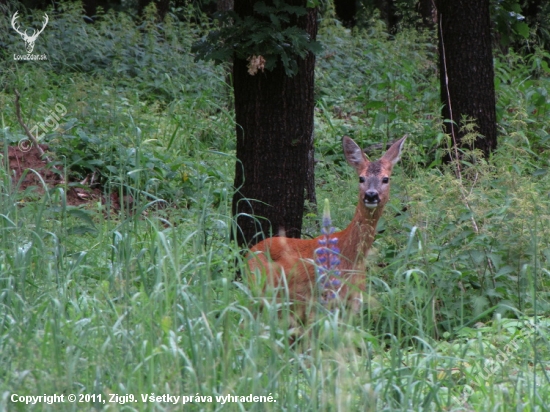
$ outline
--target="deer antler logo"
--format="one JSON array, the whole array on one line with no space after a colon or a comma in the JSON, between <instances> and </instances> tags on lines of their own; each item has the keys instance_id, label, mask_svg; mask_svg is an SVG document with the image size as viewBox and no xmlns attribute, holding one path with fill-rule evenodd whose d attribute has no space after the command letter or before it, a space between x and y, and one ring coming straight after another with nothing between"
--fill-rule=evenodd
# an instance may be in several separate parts
<instances>
[{"instance_id":1,"label":"deer antler logo","mask_svg":"<svg viewBox=\"0 0 550 412\"><path fill-rule=\"evenodd\" d=\"M32 53L34 48L35 42L38 37L42 32L48 23L49 19L47 14L44 15L44 22L42 28L38 31L35 29L33 29L33 34L30 36L26 35L26 29L24 33L19 30L20 25L16 21L18 16L18 10L13 16L11 22L13 29L22 37L25 42L26 46L25 46L28 54Z\"/></svg>"}]
</instances>

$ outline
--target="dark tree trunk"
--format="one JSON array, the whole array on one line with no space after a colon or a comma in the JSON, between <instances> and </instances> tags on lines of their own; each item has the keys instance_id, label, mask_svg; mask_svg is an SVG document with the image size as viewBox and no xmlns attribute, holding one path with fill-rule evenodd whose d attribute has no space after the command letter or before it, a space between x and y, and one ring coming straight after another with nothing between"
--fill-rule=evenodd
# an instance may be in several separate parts
<instances>
[{"instance_id":1,"label":"dark tree trunk","mask_svg":"<svg viewBox=\"0 0 550 412\"><path fill-rule=\"evenodd\" d=\"M380 11L380 15L382 19L386 22L387 29L390 34L395 34L397 31L397 27L400 19L397 13L397 8L394 0L375 0L374 3L376 8Z\"/></svg>"},{"instance_id":2,"label":"dark tree trunk","mask_svg":"<svg viewBox=\"0 0 550 412\"><path fill-rule=\"evenodd\" d=\"M235 191L232 208L238 225L237 241L241 246L252 245L266 237L284 232L287 237L300 237L304 207L304 196L308 171L308 157L313 150L314 78L315 56L310 52L306 58L298 60L299 72L293 77L287 77L281 63L272 71L259 71L254 75L248 74L247 61L235 57L233 67L237 141L237 158L235 180ZM317 27L316 9L308 9L307 14L298 20L297 25L306 30L315 40ZM241 17L252 14L253 0L235 1L235 10ZM306 6L306 0L287 1L295 5Z\"/></svg>"},{"instance_id":3,"label":"dark tree trunk","mask_svg":"<svg viewBox=\"0 0 550 412\"><path fill-rule=\"evenodd\" d=\"M530 22L536 22L539 17L539 13L542 7L543 0L526 0L522 8L522 13L526 18Z\"/></svg>"},{"instance_id":4,"label":"dark tree trunk","mask_svg":"<svg viewBox=\"0 0 550 412\"><path fill-rule=\"evenodd\" d=\"M357 1L353 0L334 0L335 11L337 18L341 21L343 25L347 27L351 27L355 26L356 22L357 5Z\"/></svg>"},{"instance_id":5,"label":"dark tree trunk","mask_svg":"<svg viewBox=\"0 0 550 412\"><path fill-rule=\"evenodd\" d=\"M478 127L476 131L484 137L475 140L474 147L482 150L486 157L496 148L497 142L493 58L491 47L489 0L439 0L435 3L437 7L440 62L440 77L441 97L443 105L442 117L454 121L445 123L446 133L456 138L458 147L466 147L462 140L465 134L459 130L463 117L473 118Z\"/></svg>"},{"instance_id":6,"label":"dark tree trunk","mask_svg":"<svg viewBox=\"0 0 550 412\"><path fill-rule=\"evenodd\" d=\"M234 6L234 0L217 0L216 7L218 13L224 13L233 10ZM230 87L232 86L232 59L228 63L228 65L225 74L225 82L229 87L227 88L228 100L231 101L231 96L230 98L231 91Z\"/></svg>"},{"instance_id":7,"label":"dark tree trunk","mask_svg":"<svg viewBox=\"0 0 550 412\"><path fill-rule=\"evenodd\" d=\"M416 5L417 10L422 18L422 25L427 28L433 29L437 20L435 10L434 4L434 0L419 0Z\"/></svg>"},{"instance_id":8,"label":"dark tree trunk","mask_svg":"<svg viewBox=\"0 0 550 412\"><path fill-rule=\"evenodd\" d=\"M525 17L525 21L531 29L536 27L536 33L539 38L547 40L550 34L545 30L548 28L548 16L550 13L550 6L547 0L525 0L522 6L522 13ZM540 44L542 43L543 47L548 51L550 50L550 44L546 41L538 42Z\"/></svg>"}]
</instances>

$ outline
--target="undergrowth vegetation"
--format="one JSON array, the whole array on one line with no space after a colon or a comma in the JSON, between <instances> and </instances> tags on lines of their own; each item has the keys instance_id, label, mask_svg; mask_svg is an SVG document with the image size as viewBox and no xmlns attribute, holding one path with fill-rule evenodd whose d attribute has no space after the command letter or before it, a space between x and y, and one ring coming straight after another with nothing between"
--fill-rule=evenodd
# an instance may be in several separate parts
<instances>
[{"instance_id":1,"label":"undergrowth vegetation","mask_svg":"<svg viewBox=\"0 0 550 412\"><path fill-rule=\"evenodd\" d=\"M549 149L550 77L540 62L550 57L539 49L524 57L511 52L495 59L500 148L487 160L471 154L457 168L441 164L448 138L442 134L434 41L429 34L408 31L389 40L375 23L366 31L348 31L326 16L321 23L319 41L325 46L317 61L316 158L317 198L330 198L333 223L343 229L351 219L357 202L356 179L343 157L340 137L346 133L365 146L410 134L403 156L392 177L392 197L379 226L368 274L370 281L363 314L352 319L343 308L329 312L323 310L292 346L284 306L268 297L258 298L244 279L236 281L236 271L245 271L239 250L230 241L234 226L231 214L232 183L235 165L234 118L225 68L194 61L189 48L206 30L193 18L156 23L151 15L138 25L126 15L109 12L92 25L84 23L77 3L65 3L58 13L50 12L50 24L36 44L49 58L42 62L14 62L10 56L23 48L22 40L11 32L6 18L0 22L3 46L0 74L3 154L0 187L0 410L182 410L164 400L142 401L142 395L188 395L185 410L331 411L434 410L547 410L550 400L550 295L550 198ZM57 127L50 127L42 138L56 163L71 179L34 197L20 191L9 167L7 147L25 138L15 116L14 89L19 89L25 120L29 126L42 123L58 102L68 109ZM135 200L131 210L111 211L99 200L82 207L67 206L66 197L71 183L94 173L100 178L104 193L131 194ZM53 394L88 394L87 402L27 405L13 401L13 396ZM276 402L218 401L215 396L272 396ZM318 216L306 215L305 235L318 235ZM109 403L112 394L119 394L118 403Z\"/></svg>"}]
</instances>

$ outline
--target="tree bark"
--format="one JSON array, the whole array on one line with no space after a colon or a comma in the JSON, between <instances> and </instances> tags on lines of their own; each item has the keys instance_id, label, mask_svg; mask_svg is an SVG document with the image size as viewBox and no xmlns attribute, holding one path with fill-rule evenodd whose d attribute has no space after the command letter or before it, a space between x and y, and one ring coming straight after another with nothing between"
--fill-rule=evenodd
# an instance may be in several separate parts
<instances>
[{"instance_id":1,"label":"tree bark","mask_svg":"<svg viewBox=\"0 0 550 412\"><path fill-rule=\"evenodd\" d=\"M427 28L432 29L434 28L436 21L434 2L434 0L418 0L417 5L416 3L416 8L422 19L422 25Z\"/></svg>"},{"instance_id":2,"label":"tree bark","mask_svg":"<svg viewBox=\"0 0 550 412\"><path fill-rule=\"evenodd\" d=\"M312 133L310 139L311 150L309 150L308 156L308 160L305 193L306 199L309 203L309 206L316 210L317 201L316 197L314 173L315 169L314 146L314 133Z\"/></svg>"},{"instance_id":3,"label":"tree bark","mask_svg":"<svg viewBox=\"0 0 550 412\"><path fill-rule=\"evenodd\" d=\"M233 10L234 6L234 0L217 0L216 7L218 13L225 13ZM232 86L232 66L233 62L232 59L228 63L227 68L225 72L225 82L229 87L223 90L227 92L228 97L228 101L231 101L231 96L230 98L231 91L230 87Z\"/></svg>"},{"instance_id":4,"label":"tree bark","mask_svg":"<svg viewBox=\"0 0 550 412\"><path fill-rule=\"evenodd\" d=\"M304 207L304 195L308 173L308 157L313 150L314 78L315 56L310 52L305 59L298 59L299 72L293 77L286 76L283 66L279 62L273 71L259 71L254 75L249 74L246 60L234 58L233 71L237 141L237 157L232 210L238 226L236 238L240 246L251 246L266 237L283 233L289 237L300 237ZM317 26L316 9L308 8L306 16L301 16L295 24L308 32L312 39L316 38ZM243 17L252 14L254 0L242 0L235 3L235 12ZM292 5L306 6L306 0L289 0Z\"/></svg>"},{"instance_id":5,"label":"tree bark","mask_svg":"<svg viewBox=\"0 0 550 412\"><path fill-rule=\"evenodd\" d=\"M397 13L397 9L396 5L395 0L374 0L374 4L376 8L380 11L380 15L381 19L385 21L387 27L388 33L392 34L396 34L400 18Z\"/></svg>"},{"instance_id":6,"label":"tree bark","mask_svg":"<svg viewBox=\"0 0 550 412\"><path fill-rule=\"evenodd\" d=\"M539 13L542 8L542 0L525 0L522 9L523 14L530 23L536 22L539 18Z\"/></svg>"},{"instance_id":7,"label":"tree bark","mask_svg":"<svg viewBox=\"0 0 550 412\"><path fill-rule=\"evenodd\" d=\"M349 27L354 27L356 23L357 5L357 0L334 0L335 11L337 18L341 21L344 26Z\"/></svg>"},{"instance_id":8,"label":"tree bark","mask_svg":"<svg viewBox=\"0 0 550 412\"><path fill-rule=\"evenodd\" d=\"M438 19L439 50L440 58L440 77L441 99L443 104L442 115L444 119L449 119L453 122L445 122L445 131L455 139L458 147L467 147L463 142L464 132L459 130L464 116L475 120L477 127L476 131L484 137L475 140L474 147L480 149L487 158L497 145L493 55L492 57L489 6L489 0L438 0L436 3ZM452 155L444 160L451 161Z\"/></svg>"},{"instance_id":9,"label":"tree bark","mask_svg":"<svg viewBox=\"0 0 550 412\"><path fill-rule=\"evenodd\" d=\"M543 41L537 41L538 44L543 46L547 51L550 51L550 45L547 41L550 35L547 30L549 24L547 19L550 11L550 6L548 2L544 0L525 0L522 6L522 13L525 17L525 21L531 29L536 28L536 35Z\"/></svg>"}]
</instances>

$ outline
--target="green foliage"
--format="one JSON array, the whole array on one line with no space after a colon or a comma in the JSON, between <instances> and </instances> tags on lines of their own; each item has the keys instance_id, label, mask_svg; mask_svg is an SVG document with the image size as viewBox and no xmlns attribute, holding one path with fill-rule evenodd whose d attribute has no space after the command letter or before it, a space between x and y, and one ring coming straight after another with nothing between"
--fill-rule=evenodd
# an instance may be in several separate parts
<instances>
[{"instance_id":1,"label":"green foliage","mask_svg":"<svg viewBox=\"0 0 550 412\"><path fill-rule=\"evenodd\" d=\"M550 50L550 3L546 2L540 2L538 12L535 16L531 16L528 20L529 25L533 28L532 32L533 42L537 45L546 49L545 50Z\"/></svg>"},{"instance_id":2,"label":"green foliage","mask_svg":"<svg viewBox=\"0 0 550 412\"><path fill-rule=\"evenodd\" d=\"M349 134L365 146L410 134L402 159L392 175L392 196L380 223L367 275L369 280L362 315L352 315L343 306L329 312L317 306L318 315L293 346L287 318L292 302L255 292L249 279L235 281L235 270L247 274L239 251L230 240L235 226L231 215L232 181L235 165L234 118L222 68L191 60L188 47L202 32L192 21L136 24L124 15L105 15L102 25L86 25L72 8L55 18L65 25L51 28L52 37L35 47L49 47L50 59L45 64L0 62L3 162L0 168L0 367L0 410L28 410L28 406L11 402L11 394L35 396L43 394L134 395L139 401L117 406L108 402L84 402L79 408L153 410L178 409L164 402L142 403L140 394L213 396L213 402L186 403L185 410L317 411L334 410L545 410L550 402L548 375L550 327L550 248L549 97L550 83L545 50L536 48L527 56L511 53L495 58L500 149L488 160L466 156L461 164L462 180L456 179L456 169L437 164L442 136L434 39L408 30L388 41L380 24L352 32L323 20L319 37L327 49L318 59L316 78L316 175L318 198L330 198L332 223L342 229L351 220L357 200L357 179L342 158L340 135ZM80 179L93 171L104 178L107 189L133 193L136 204L132 211L110 212L99 202L76 208L67 205L68 183L39 193L20 192L12 171L7 167L8 147L23 137L13 111L13 86L22 92L22 108L28 125L39 124L58 102L67 107L67 114L44 136L56 161ZM140 45L130 51L115 51L105 60L70 55L71 42L61 42L63 33L88 33L74 48L107 52L115 47L114 32L125 45ZM215 395L249 395L273 395L277 403L216 402ZM307 235L318 235L317 217L312 213L306 224ZM10 53L21 47L20 38L4 37ZM75 403L55 404L55 410L75 410ZM169 204L164 208L151 207L162 199ZM63 56L77 63L65 65ZM165 49L180 51L162 56Z\"/></svg>"},{"instance_id":3,"label":"green foliage","mask_svg":"<svg viewBox=\"0 0 550 412\"><path fill-rule=\"evenodd\" d=\"M550 211L545 193L548 187L547 174L549 135L546 121L550 100L547 93L549 80L544 64L546 52L540 49L525 58L513 53L496 60L496 86L501 148L488 164L478 153L465 151L460 166L464 180L456 180L456 171L450 168L424 170L420 165L438 165L437 153L445 153L438 145L448 140L440 132L437 78L428 74L435 58L429 43L425 48L407 45L409 40L417 44L414 33L407 33L390 43L372 29L368 32L353 32L328 26L327 37L321 33L328 55L320 57L317 87L321 96L317 129L318 168L317 177L322 183L319 196L336 198L349 197L347 211L334 220L344 222L350 221L355 201L355 183L337 189L329 183L336 176L350 173L342 160L339 138L342 134L351 134L366 146L374 142L395 139L407 131L411 137L399 169L405 169L407 177L395 176L392 201L378 228L385 232L374 242L378 251L373 260L369 317L381 333L430 336L451 333L464 324L472 324L497 313L508 316L536 311L548 312L550 301L546 290L550 285L543 269L547 263L546 251L549 234L546 225ZM377 98L362 98L361 91L368 90L368 96L377 96L377 78L392 80L383 83ZM477 137L471 119L462 125L471 138ZM366 51L359 47L346 49L343 44L368 44ZM369 54L370 59L355 58L352 53ZM377 263L390 265L387 270L379 270ZM379 116L386 120L377 124Z\"/></svg>"},{"instance_id":4,"label":"green foliage","mask_svg":"<svg viewBox=\"0 0 550 412\"><path fill-rule=\"evenodd\" d=\"M497 0L492 3L491 13L492 19L495 23L495 27L498 39L502 46L507 47L512 43L521 40L523 41L529 38L530 33L530 29L525 20L525 18L522 13L522 8L519 0Z\"/></svg>"},{"instance_id":5,"label":"green foliage","mask_svg":"<svg viewBox=\"0 0 550 412\"><path fill-rule=\"evenodd\" d=\"M253 56L262 56L265 60L265 69L273 70L280 61L289 77L297 73L298 68L296 58L303 58L310 52L317 54L321 51L320 43L311 39L308 33L296 25L298 18L305 15L307 11L306 7L296 6L291 5L282 0L274 0L271 6L262 1L254 2L254 14L243 18L236 13L232 11L217 14L219 28L211 30L205 38L194 45L193 51L197 53L197 59L214 60L217 64L235 57L248 61Z\"/></svg>"},{"instance_id":6,"label":"green foliage","mask_svg":"<svg viewBox=\"0 0 550 412\"><path fill-rule=\"evenodd\" d=\"M13 99L9 94L13 86L22 91L22 107L28 125L41 124L55 105L60 104L67 109L56 127L48 128L40 141L48 144L54 161L63 168L68 168L70 179L81 181L87 177L109 191L118 190L151 200L162 199L169 203L178 202L184 205L193 202L195 190L208 173L208 169L188 161L196 150L197 142L224 151L233 145L224 135L231 132L226 126L233 123L232 114L217 103L228 94L222 70L205 63L195 64L189 52L194 32L199 30L193 23L176 21L168 17L162 25L156 24L154 14L146 16L143 25L133 22L126 14L110 12L100 16L94 25L83 24L81 6L77 3L61 3L60 16L50 11L51 22L41 36L49 60L40 64L19 64L8 57L3 61L3 75L0 82L8 93L0 96L7 118L14 120ZM25 138L11 122L5 137L15 142ZM21 47L20 39L16 35L7 37L9 53ZM169 121L161 122L160 116L166 114ZM59 84L69 84L62 91Z\"/></svg>"},{"instance_id":7,"label":"green foliage","mask_svg":"<svg viewBox=\"0 0 550 412\"><path fill-rule=\"evenodd\" d=\"M118 79L118 86L135 88L135 92L153 101L161 101L165 103L177 99L182 91L187 91L189 85L193 84L192 94L205 97L210 94L213 99L219 99L224 90L219 80L224 72L202 62L194 63L190 46L201 31L200 27L188 21L179 21L168 15L163 25L156 23L156 13L146 15L144 22L135 22L126 14L113 11L98 16L94 24L83 24L83 10L80 2L63 2L58 5L59 12L49 11L50 21L47 27L37 40L35 53L45 53L49 59L39 65L53 73L99 73L107 78ZM14 53L21 54L23 45L20 36L16 35L10 24L10 19L1 19L0 24L0 32L9 34L3 38L4 46L0 51L2 58L4 69L10 72L33 64L15 62L12 58ZM1 5L4 15L11 15L18 9L13 5ZM29 12L35 21L41 22L43 13L38 11ZM189 16L193 13L190 6Z\"/></svg>"},{"instance_id":8,"label":"green foliage","mask_svg":"<svg viewBox=\"0 0 550 412\"><path fill-rule=\"evenodd\" d=\"M427 165L439 163L443 154L439 147L441 143L439 108L439 83L436 75L437 60L434 38L414 32L396 34L396 41L390 41L383 32L381 24L368 30L351 31L330 25L324 27L319 37L325 48L325 53L317 57L316 88L320 117L324 120L316 126L319 133L318 143L329 137L331 144L325 146L333 154L336 161L341 161L339 139L342 135L349 135L363 142L364 146L394 140L407 133L416 137L417 145L412 149L418 152L417 161ZM318 144L319 150L324 151L324 145Z\"/></svg>"},{"instance_id":9,"label":"green foliage","mask_svg":"<svg viewBox=\"0 0 550 412\"><path fill-rule=\"evenodd\" d=\"M542 47L549 51L550 37L550 5L546 2L535 2L527 0L497 0L491 3L491 9L492 19L495 25L495 31L496 37L499 42L505 49L511 45L516 51L526 53L531 53L533 48Z\"/></svg>"},{"instance_id":10,"label":"green foliage","mask_svg":"<svg viewBox=\"0 0 550 412\"><path fill-rule=\"evenodd\" d=\"M518 0L489 0L491 24L495 48L500 48L504 51L511 47L517 52L531 53L532 48L541 47L549 51L550 37L550 3L542 1ZM387 1L361 0L357 18L358 26L362 28L370 28L377 23L380 14L384 15L392 12L397 23L395 28L399 33L414 28L425 27L425 22L423 22L419 13L419 2L415 0L401 0ZM379 9L385 10L382 13ZM432 32L435 27L431 27Z\"/></svg>"}]
</instances>

